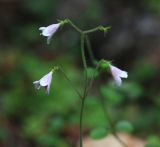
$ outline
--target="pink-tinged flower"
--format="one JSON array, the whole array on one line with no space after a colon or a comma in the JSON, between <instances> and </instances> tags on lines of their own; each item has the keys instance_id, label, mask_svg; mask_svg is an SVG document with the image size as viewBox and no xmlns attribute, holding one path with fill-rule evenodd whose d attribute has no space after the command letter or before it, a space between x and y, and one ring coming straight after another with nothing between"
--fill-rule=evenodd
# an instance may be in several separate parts
<instances>
[{"instance_id":1,"label":"pink-tinged flower","mask_svg":"<svg viewBox=\"0 0 160 147\"><path fill-rule=\"evenodd\" d=\"M39 88L44 87L46 91L47 94L49 94L51 84L53 71L50 72L44 76L38 81L33 82L33 84L34 84L36 89L41 89Z\"/></svg>"},{"instance_id":2,"label":"pink-tinged flower","mask_svg":"<svg viewBox=\"0 0 160 147\"><path fill-rule=\"evenodd\" d=\"M128 77L128 73L125 71L123 71L116 67L112 65L110 65L110 67L111 73L114 79L117 86L121 86L122 82L121 78L127 78Z\"/></svg>"},{"instance_id":3,"label":"pink-tinged flower","mask_svg":"<svg viewBox=\"0 0 160 147\"><path fill-rule=\"evenodd\" d=\"M41 35L45 36L46 38L47 36L47 44L49 44L52 37L58 29L60 27L60 23L56 23L58 24L53 24L46 27L41 27L38 29L42 31Z\"/></svg>"}]
</instances>

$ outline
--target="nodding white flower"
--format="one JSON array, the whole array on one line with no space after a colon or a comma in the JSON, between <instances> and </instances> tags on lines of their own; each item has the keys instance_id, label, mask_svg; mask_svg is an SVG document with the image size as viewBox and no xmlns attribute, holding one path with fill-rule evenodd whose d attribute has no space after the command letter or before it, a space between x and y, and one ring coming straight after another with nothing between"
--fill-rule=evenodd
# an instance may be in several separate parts
<instances>
[{"instance_id":1,"label":"nodding white flower","mask_svg":"<svg viewBox=\"0 0 160 147\"><path fill-rule=\"evenodd\" d=\"M41 27L38 29L42 31L41 35L45 36L46 38L47 36L47 44L49 44L52 37L58 29L60 27L60 23L56 23L58 24L53 24L46 27Z\"/></svg>"},{"instance_id":2,"label":"nodding white flower","mask_svg":"<svg viewBox=\"0 0 160 147\"><path fill-rule=\"evenodd\" d=\"M34 87L39 90L41 87L44 87L46 91L47 94L49 94L51 82L52 81L52 77L53 71L50 72L44 76L38 81L35 81L32 83L36 86Z\"/></svg>"},{"instance_id":3,"label":"nodding white flower","mask_svg":"<svg viewBox=\"0 0 160 147\"><path fill-rule=\"evenodd\" d=\"M125 71L123 71L116 67L112 65L108 65L110 66L111 73L114 79L117 86L121 86L122 82L121 78L127 78L128 77L128 73Z\"/></svg>"}]
</instances>

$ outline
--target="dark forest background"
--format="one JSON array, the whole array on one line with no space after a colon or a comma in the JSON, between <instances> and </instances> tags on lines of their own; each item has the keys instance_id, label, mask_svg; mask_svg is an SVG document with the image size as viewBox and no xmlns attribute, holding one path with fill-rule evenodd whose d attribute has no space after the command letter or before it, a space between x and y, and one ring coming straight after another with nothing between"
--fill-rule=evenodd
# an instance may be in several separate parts
<instances>
[{"instance_id":1,"label":"dark forest background","mask_svg":"<svg viewBox=\"0 0 160 147\"><path fill-rule=\"evenodd\" d=\"M69 18L81 28L86 29L94 28L99 25L112 26L112 29L108 31L105 37L101 32L97 32L90 34L93 51L97 59L102 59L113 60L114 65L124 70L128 71L129 75L128 79L123 81L121 88L116 88L113 84L111 75L103 75L100 80L101 85L100 90L106 101L112 118L115 123L124 120L132 124L133 129L131 133L152 143L160 144L160 83L160 0L72 0L68 1L62 0L0 0L0 147L52 147L56 146L63 147L75 146L77 144L79 132L79 101L77 95L60 73L54 73L53 78L50 95L46 95L43 90L37 91L34 88L32 82L40 78L51 70L56 65L62 65L68 75L76 85L77 87L82 88L83 70L81 59L79 35L69 25L65 26L56 33L53 38L50 45L46 45L46 38L40 35L39 27L43 26L47 26L53 23L57 23L57 19L62 19ZM84 123L85 135L88 136L89 132L97 127L105 127L107 123L104 117L95 91L96 83L87 100L84 118ZM89 58L87 58L88 63L91 64Z\"/></svg>"}]
</instances>

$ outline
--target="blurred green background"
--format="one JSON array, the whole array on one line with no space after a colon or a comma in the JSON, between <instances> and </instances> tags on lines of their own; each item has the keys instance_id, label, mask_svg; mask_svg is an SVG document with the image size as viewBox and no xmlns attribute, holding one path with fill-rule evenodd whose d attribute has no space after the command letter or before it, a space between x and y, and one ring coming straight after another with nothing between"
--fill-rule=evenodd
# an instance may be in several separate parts
<instances>
[{"instance_id":1,"label":"blurred green background","mask_svg":"<svg viewBox=\"0 0 160 147\"><path fill-rule=\"evenodd\" d=\"M62 74L58 72L53 75L50 95L46 95L43 89L38 91L34 89L32 82L39 79L51 70L54 65L62 65L66 73L81 91L82 90L83 68L81 60L79 35L70 26L65 26L56 33L52 40L50 45L46 45L46 38L40 35L38 28L42 26L47 26L58 21L56 19L62 19L69 18L83 29L88 29L98 26L96 25L112 26L112 29L105 36L100 32L91 33L90 37L94 53L97 59L104 59L113 60L115 65L120 68L129 72L129 78L123 82L122 87L116 88L113 83L112 78L109 74L102 75L99 81L94 86L86 101L84 119L84 131L87 136L92 129L99 127L108 127L106 120L99 101L99 95L96 88L100 89L100 93L104 97L113 120L116 123L124 120L132 124L132 134L136 135L147 140L153 144L160 144L160 90L159 92L160 73L160 0L154 0L72 0L68 1L62 0L0 0L0 147L56 147L54 146L65 147L76 146L79 134L79 114L80 102L77 95L64 78ZM89 58L87 58L88 63L91 65Z\"/></svg>"}]
</instances>

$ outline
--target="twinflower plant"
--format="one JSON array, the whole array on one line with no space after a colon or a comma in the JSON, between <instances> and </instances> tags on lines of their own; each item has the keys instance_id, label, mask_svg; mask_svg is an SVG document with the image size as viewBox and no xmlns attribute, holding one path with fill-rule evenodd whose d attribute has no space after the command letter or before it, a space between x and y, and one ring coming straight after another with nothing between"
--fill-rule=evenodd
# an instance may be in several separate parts
<instances>
[{"instance_id":1,"label":"twinflower plant","mask_svg":"<svg viewBox=\"0 0 160 147\"><path fill-rule=\"evenodd\" d=\"M69 19L64 19L66 20L58 20L58 23L52 24L46 27L40 27L39 29L41 32L42 30L41 35L47 37L47 44L49 44L51 40L51 39L57 30L61 27L66 25L70 25L80 36L80 44L81 54L84 71L84 83L83 90L84 91L80 92L64 72L63 67L57 66L59 67L54 67L52 71L51 71L39 80L32 83L34 84L36 89L40 89L41 87L45 88L47 93L49 94L52 78L52 74L57 70L59 70L62 74L63 72L64 77L70 84L77 94L79 96L81 104L80 105L80 112L79 127L80 125L79 132L79 137L80 135L79 142L79 147L83 147L83 118L85 101L88 95L90 90L92 87L97 76L95 76L99 71L103 71L111 73L116 84L116 85L121 86L122 82L121 78L127 78L129 74L125 71L123 71L118 68L114 66L113 66L111 61L103 60L97 61L93 54L91 44L89 38L89 34L94 32L99 31L105 34L112 28L109 26L105 27L101 25L98 26L94 28L87 30L82 30ZM112 133L119 142L125 147L127 147L127 146L118 136L116 132L113 124L109 116L107 114L106 117L109 123L111 130ZM91 60L93 64L92 67L94 70L93 74L91 78L89 77L87 72L88 68L88 64L86 58L86 54L85 56L86 51L87 51ZM102 108L103 107L104 107L104 102L103 104ZM104 113L105 113L106 110L104 109Z\"/></svg>"}]
</instances>

